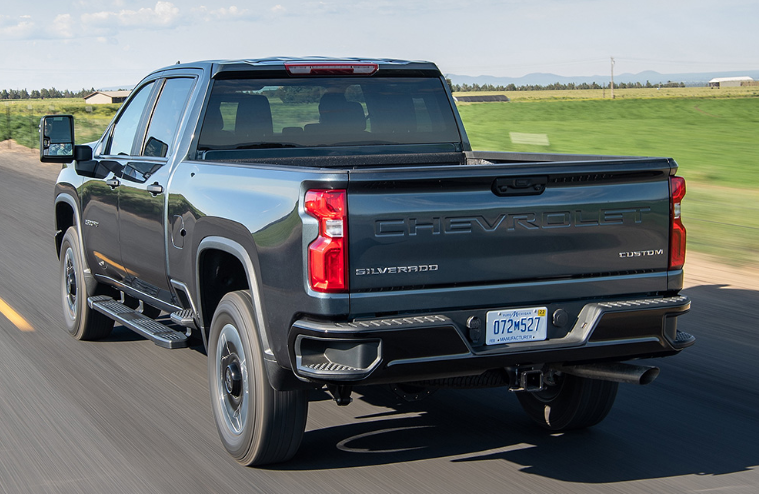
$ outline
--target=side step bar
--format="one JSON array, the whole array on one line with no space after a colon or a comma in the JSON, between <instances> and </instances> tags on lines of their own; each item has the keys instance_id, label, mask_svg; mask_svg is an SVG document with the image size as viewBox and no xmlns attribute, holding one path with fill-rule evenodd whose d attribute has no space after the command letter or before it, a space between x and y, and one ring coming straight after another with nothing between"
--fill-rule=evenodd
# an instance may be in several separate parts
<instances>
[{"instance_id":1,"label":"side step bar","mask_svg":"<svg viewBox=\"0 0 759 494\"><path fill-rule=\"evenodd\" d=\"M99 312L150 340L160 347L171 349L188 347L188 336L184 333L176 331L165 325L133 310L108 296L100 295L99 296L89 297L87 301L90 308Z\"/></svg>"}]
</instances>

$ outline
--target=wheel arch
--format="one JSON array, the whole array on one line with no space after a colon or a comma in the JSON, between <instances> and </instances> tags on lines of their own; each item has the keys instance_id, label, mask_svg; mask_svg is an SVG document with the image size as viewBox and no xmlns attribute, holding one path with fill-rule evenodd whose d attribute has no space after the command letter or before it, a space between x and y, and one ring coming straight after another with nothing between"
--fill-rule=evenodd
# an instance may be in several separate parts
<instances>
[{"instance_id":1,"label":"wheel arch","mask_svg":"<svg viewBox=\"0 0 759 494\"><path fill-rule=\"evenodd\" d=\"M248 252L243 245L226 237L216 236L210 236L204 238L198 245L195 270L199 317L203 327L203 338L207 342L208 333L215 309L225 294L233 291L247 289L251 296L255 311L256 324L258 335L253 335L258 337L267 358L274 358L264 317L262 299L258 282L258 273L254 263ZM219 273L231 275L230 279L225 279L220 283L211 281L209 277ZM245 274L243 279L234 273L239 272L241 267Z\"/></svg>"},{"instance_id":2,"label":"wheel arch","mask_svg":"<svg viewBox=\"0 0 759 494\"><path fill-rule=\"evenodd\" d=\"M79 208L77 200L67 192L62 192L56 195L54 204L55 206L55 240L56 254L60 259L60 250L63 238L67 229L70 227L76 228L79 239L80 249L84 250L82 239L81 223L79 213ZM81 259L86 259L83 254ZM89 269L85 264L84 268Z\"/></svg>"}]
</instances>

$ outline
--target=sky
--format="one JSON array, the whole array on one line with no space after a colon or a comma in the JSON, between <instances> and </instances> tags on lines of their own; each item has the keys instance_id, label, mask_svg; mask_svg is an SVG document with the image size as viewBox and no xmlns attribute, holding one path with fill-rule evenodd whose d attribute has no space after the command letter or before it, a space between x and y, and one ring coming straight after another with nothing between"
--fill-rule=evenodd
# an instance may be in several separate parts
<instances>
[{"instance_id":1,"label":"sky","mask_svg":"<svg viewBox=\"0 0 759 494\"><path fill-rule=\"evenodd\" d=\"M539 71L568 76L608 74L613 56L615 74L652 70L662 73L709 72L759 70L759 43L755 28L759 17L759 0L629 0L624 2L604 0L466 0L314 0L223 0L218 2L206 0L5 0L0 13L0 89L67 89L129 87L153 70L182 61L297 56L371 57L434 61L444 74L518 77Z\"/></svg>"}]
</instances>

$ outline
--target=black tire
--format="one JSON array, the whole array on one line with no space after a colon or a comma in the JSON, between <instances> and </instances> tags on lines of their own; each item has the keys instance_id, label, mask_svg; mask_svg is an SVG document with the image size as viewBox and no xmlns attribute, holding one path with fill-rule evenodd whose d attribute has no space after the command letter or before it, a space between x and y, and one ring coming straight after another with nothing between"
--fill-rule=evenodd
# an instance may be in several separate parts
<instances>
[{"instance_id":1,"label":"black tire","mask_svg":"<svg viewBox=\"0 0 759 494\"><path fill-rule=\"evenodd\" d=\"M114 326L114 321L106 316L89 308L87 301L88 296L104 294L112 295L112 290L108 287L98 283L90 276L85 275L81 249L77 231L74 227L70 227L66 232L61 243L60 260L61 295L65 322L67 331L75 338L81 340L97 340L109 336Z\"/></svg>"},{"instance_id":2,"label":"black tire","mask_svg":"<svg viewBox=\"0 0 759 494\"><path fill-rule=\"evenodd\" d=\"M224 296L216 309L210 328L208 347L209 384L213 413L219 435L225 448L238 462L246 466L270 464L290 460L298 450L305 430L309 397L305 391L276 391L269 383L265 368L256 325L255 313L250 296L246 291L236 291Z\"/></svg>"},{"instance_id":3,"label":"black tire","mask_svg":"<svg viewBox=\"0 0 759 494\"><path fill-rule=\"evenodd\" d=\"M123 305L133 309L150 318L155 319L161 314L161 310L142 301L142 306L141 310L138 310L140 306L140 300L134 297L124 294L123 297Z\"/></svg>"},{"instance_id":4,"label":"black tire","mask_svg":"<svg viewBox=\"0 0 759 494\"><path fill-rule=\"evenodd\" d=\"M601 422L609 413L615 400L619 384L615 382L603 381L562 374L555 377L556 383L539 392L520 392L516 393L523 410L537 423L550 431L565 431L581 429L593 426Z\"/></svg>"}]
</instances>

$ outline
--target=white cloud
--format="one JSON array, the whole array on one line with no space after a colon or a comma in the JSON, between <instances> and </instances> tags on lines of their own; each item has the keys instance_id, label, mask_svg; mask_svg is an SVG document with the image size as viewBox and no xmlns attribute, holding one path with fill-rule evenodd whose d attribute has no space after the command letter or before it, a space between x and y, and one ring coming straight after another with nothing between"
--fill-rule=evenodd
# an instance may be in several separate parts
<instances>
[{"instance_id":1,"label":"white cloud","mask_svg":"<svg viewBox=\"0 0 759 494\"><path fill-rule=\"evenodd\" d=\"M284 6L280 5L276 5L270 9L271 12L275 14L278 14L285 13L287 10Z\"/></svg>"},{"instance_id":2,"label":"white cloud","mask_svg":"<svg viewBox=\"0 0 759 494\"><path fill-rule=\"evenodd\" d=\"M8 16L0 16L0 39L28 39L33 38L36 31L35 23L31 20L30 16L21 16L15 19Z\"/></svg>"},{"instance_id":3,"label":"white cloud","mask_svg":"<svg viewBox=\"0 0 759 494\"><path fill-rule=\"evenodd\" d=\"M154 8L141 8L138 10L103 11L90 14L82 14L81 18L83 25L99 28L105 28L112 29L117 26L124 27L151 28L169 28L174 26L180 18L180 11L172 2L158 1Z\"/></svg>"},{"instance_id":4,"label":"white cloud","mask_svg":"<svg viewBox=\"0 0 759 494\"><path fill-rule=\"evenodd\" d=\"M73 20L71 14L61 14L56 17L51 27L51 33L54 37L65 38L73 38L74 36Z\"/></svg>"},{"instance_id":5,"label":"white cloud","mask_svg":"<svg viewBox=\"0 0 759 494\"><path fill-rule=\"evenodd\" d=\"M192 9L193 14L197 15L207 21L214 20L241 20L253 17L252 13L247 9L241 9L236 6L231 6L227 8L223 7L212 10L205 6L201 6L197 8Z\"/></svg>"}]
</instances>

